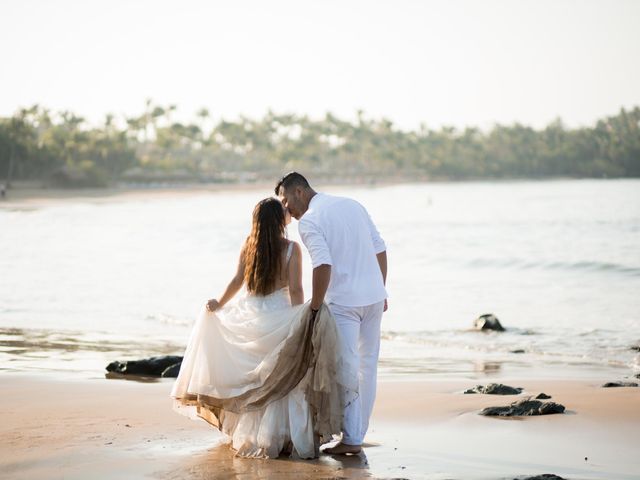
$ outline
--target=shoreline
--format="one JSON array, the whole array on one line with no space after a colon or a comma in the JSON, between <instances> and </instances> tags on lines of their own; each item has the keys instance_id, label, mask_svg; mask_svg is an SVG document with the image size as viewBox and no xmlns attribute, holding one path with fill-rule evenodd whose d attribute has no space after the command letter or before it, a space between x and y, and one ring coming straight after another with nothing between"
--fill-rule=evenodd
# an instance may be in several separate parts
<instances>
[{"instance_id":1,"label":"shoreline","mask_svg":"<svg viewBox=\"0 0 640 480\"><path fill-rule=\"evenodd\" d=\"M101 203L132 200L152 200L162 198L226 192L242 192L265 189L265 194L272 194L276 179L271 182L264 181L237 183L195 183L160 185L133 185L123 184L100 188L51 188L32 182L14 182L14 186L6 192L6 197L0 200L0 210L5 209L37 208L72 201L90 201L94 203ZM361 181L329 182L317 181L318 188L331 190L346 187L359 187L366 188L416 184L471 183L507 183L573 181L614 181L637 180L637 178L622 177L618 178L594 178L554 177L552 178L497 178L457 179L401 179L397 178L374 180L366 178Z\"/></svg>"},{"instance_id":2,"label":"shoreline","mask_svg":"<svg viewBox=\"0 0 640 480\"><path fill-rule=\"evenodd\" d=\"M430 343L428 356L419 356L420 343L410 344L388 338L383 328L378 370L378 380L385 382L446 381L469 382L507 382L511 380L546 381L578 380L584 382L640 381L637 363L640 359L632 348L623 350L629 357L623 362L594 358L590 359L573 357L560 361L555 356L536 353L512 353L506 348L491 351L473 350L473 354L456 346L439 346L435 348ZM132 333L83 330L77 328L18 328L7 322L6 326L0 325L0 359L4 363L0 372L19 375L29 375L37 372L54 378L85 379L103 378L105 366L115 360L125 361L164 355L183 355L190 326L186 324L157 334L143 343ZM477 332L481 339L485 334ZM405 347L413 349L404 352Z\"/></svg>"},{"instance_id":3,"label":"shoreline","mask_svg":"<svg viewBox=\"0 0 640 480\"><path fill-rule=\"evenodd\" d=\"M49 375L33 375L3 372L0 378L3 393L0 410L1 440L0 478L85 478L90 475L105 479L147 476L160 479L242 478L246 477L307 479L334 478L448 478L467 479L512 478L523 475L553 473L569 479L607 478L624 480L634 478L640 470L640 460L636 459L637 431L640 426L640 388L602 388L594 381L510 379L509 385L524 387L526 392L517 396L463 395L462 391L475 385L475 380L381 380L363 455L341 457L323 456L311 462L285 458L262 460L234 458L228 446L219 446L222 435L203 422L195 422L172 411L168 395L173 382L169 379L151 383L98 379L58 379ZM476 413L486 406L505 405L542 391L567 407L566 414L509 419L487 418Z\"/></svg>"},{"instance_id":4,"label":"shoreline","mask_svg":"<svg viewBox=\"0 0 640 480\"><path fill-rule=\"evenodd\" d=\"M152 187L122 186L103 188L71 189L49 188L20 188L8 190L7 198L0 201L0 209L39 208L59 204L63 204L70 201L88 201L94 203L101 203L124 202L134 200L154 200L164 198L186 197L201 194L224 192L238 192L255 190L263 188L267 188L267 184L255 184L199 184L179 186L156 186Z\"/></svg>"}]
</instances>

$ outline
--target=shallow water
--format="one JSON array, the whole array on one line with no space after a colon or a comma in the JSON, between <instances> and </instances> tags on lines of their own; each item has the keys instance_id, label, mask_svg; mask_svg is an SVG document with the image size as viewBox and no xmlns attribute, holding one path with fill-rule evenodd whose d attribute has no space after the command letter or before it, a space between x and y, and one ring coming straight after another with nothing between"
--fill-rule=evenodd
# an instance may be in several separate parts
<instances>
[{"instance_id":1,"label":"shallow water","mask_svg":"<svg viewBox=\"0 0 640 480\"><path fill-rule=\"evenodd\" d=\"M542 376L625 375L640 370L640 358L631 347L640 344L640 180L574 180L570 181L450 183L330 188L326 192L354 197L367 207L388 245L390 309L383 321L383 341L380 366L384 375L485 376L528 373ZM248 232L253 204L271 192L256 190L108 202L71 200L32 210L0 210L0 368L7 370L59 370L99 373L110 360L180 352L202 301L220 295L234 271L240 245ZM474 318L492 311L508 329L504 334L470 332ZM310 292L308 260L305 256L305 287ZM289 227L290 238L298 240L295 222Z\"/></svg>"}]
</instances>

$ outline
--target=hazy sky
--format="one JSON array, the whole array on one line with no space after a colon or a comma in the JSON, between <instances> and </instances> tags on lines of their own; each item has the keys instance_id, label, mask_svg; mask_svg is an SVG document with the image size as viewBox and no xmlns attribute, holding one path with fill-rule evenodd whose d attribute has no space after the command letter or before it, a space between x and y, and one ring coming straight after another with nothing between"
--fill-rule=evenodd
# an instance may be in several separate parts
<instances>
[{"instance_id":1,"label":"hazy sky","mask_svg":"<svg viewBox=\"0 0 640 480\"><path fill-rule=\"evenodd\" d=\"M519 121L539 128L559 116L570 126L590 124L601 116L616 114L621 107L640 105L640 1L534 0L351 1L259 0L200 1L118 0L3 0L0 4L0 117L12 114L19 107L39 103L55 110L67 109L98 122L108 112L130 115L141 113L147 96L162 104L177 104L179 119L190 119L198 108L206 105L215 117L235 118L240 114L258 118L268 111L305 113L317 118L328 111L350 119L359 107L372 117L386 116L402 128L416 128L422 121L430 127L476 125L486 128L493 124Z\"/></svg>"}]
</instances>

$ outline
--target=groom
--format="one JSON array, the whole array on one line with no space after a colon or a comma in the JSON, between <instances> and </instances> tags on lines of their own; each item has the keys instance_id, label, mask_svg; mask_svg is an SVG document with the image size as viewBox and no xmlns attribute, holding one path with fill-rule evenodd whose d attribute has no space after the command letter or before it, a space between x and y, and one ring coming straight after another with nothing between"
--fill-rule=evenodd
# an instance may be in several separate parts
<instances>
[{"instance_id":1,"label":"groom","mask_svg":"<svg viewBox=\"0 0 640 480\"><path fill-rule=\"evenodd\" d=\"M324 449L325 453L334 454L359 453L366 433L376 394L377 363L380 343L380 325L383 312L387 309L385 284L387 271L386 246L364 207L354 200L315 192L304 177L296 172L291 172L280 179L274 190L294 218L299 220L299 234L310 254L313 266L311 310L315 316L324 301L328 304L349 354L359 360L359 397L345 409L342 441L332 448Z\"/></svg>"}]
</instances>

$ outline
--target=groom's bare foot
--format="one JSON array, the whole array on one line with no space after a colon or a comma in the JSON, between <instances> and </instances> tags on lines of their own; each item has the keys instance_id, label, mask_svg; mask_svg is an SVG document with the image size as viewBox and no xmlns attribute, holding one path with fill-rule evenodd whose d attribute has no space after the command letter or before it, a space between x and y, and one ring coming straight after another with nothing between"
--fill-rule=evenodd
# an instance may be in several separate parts
<instances>
[{"instance_id":1,"label":"groom's bare foot","mask_svg":"<svg viewBox=\"0 0 640 480\"><path fill-rule=\"evenodd\" d=\"M333 447L324 449L323 453L331 455L357 454L361 452L361 445L351 445L340 442Z\"/></svg>"}]
</instances>

